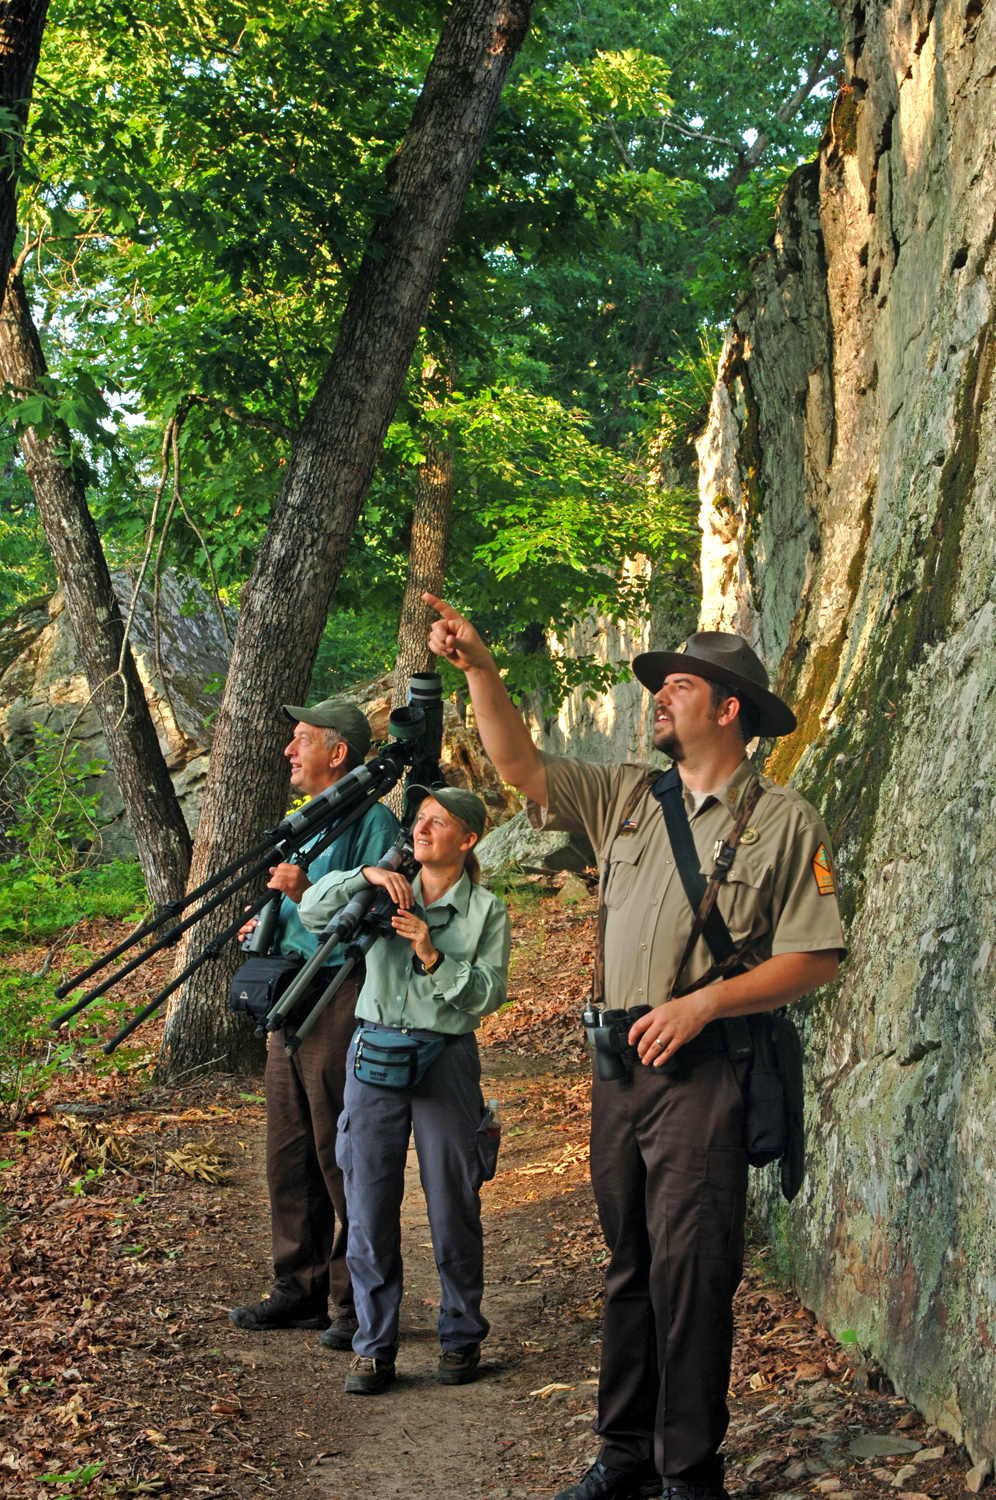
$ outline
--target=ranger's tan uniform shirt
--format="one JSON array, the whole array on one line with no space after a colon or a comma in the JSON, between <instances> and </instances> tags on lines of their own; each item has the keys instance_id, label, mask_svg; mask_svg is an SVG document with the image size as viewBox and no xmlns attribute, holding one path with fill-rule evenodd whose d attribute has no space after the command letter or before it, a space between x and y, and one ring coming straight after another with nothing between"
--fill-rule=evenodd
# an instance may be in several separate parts
<instances>
[{"instance_id":1,"label":"ranger's tan uniform shirt","mask_svg":"<svg viewBox=\"0 0 996 1500\"><path fill-rule=\"evenodd\" d=\"M650 767L633 764L603 766L544 754L548 790L547 807L527 802L528 819L535 828L585 832L596 852L606 886L605 1005L614 1009L665 1003L693 922L693 914L675 866L662 809L648 788L620 833L619 825L628 796ZM719 889L718 905L737 947L755 936L763 939L747 965L754 966L776 954L834 949L846 953L836 893L830 839L821 817L798 793L761 776L764 793L753 812L729 873ZM703 875L710 876L720 841L728 837L753 770L746 757L731 778L696 810L687 788L683 795ZM700 938L680 979L683 987L705 973L713 962L704 938Z\"/></svg>"}]
</instances>

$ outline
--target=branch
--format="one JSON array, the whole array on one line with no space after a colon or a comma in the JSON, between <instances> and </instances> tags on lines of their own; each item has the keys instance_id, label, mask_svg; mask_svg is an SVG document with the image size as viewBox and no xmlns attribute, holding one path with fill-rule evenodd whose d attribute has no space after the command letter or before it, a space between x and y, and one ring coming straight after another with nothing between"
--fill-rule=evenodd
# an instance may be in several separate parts
<instances>
[{"instance_id":1,"label":"branch","mask_svg":"<svg viewBox=\"0 0 996 1500\"><path fill-rule=\"evenodd\" d=\"M204 536L191 517L184 502L180 481L179 426L175 418L170 433L170 442L173 460L173 493L188 526L200 542L207 566L218 617L226 644L231 656L232 644L223 607L220 597L212 558Z\"/></svg>"},{"instance_id":2,"label":"branch","mask_svg":"<svg viewBox=\"0 0 996 1500\"><path fill-rule=\"evenodd\" d=\"M194 394L189 399L193 401L216 409L228 416L238 424L262 429L291 441L296 435L296 430L276 420L245 412L228 404L217 398Z\"/></svg>"},{"instance_id":3,"label":"branch","mask_svg":"<svg viewBox=\"0 0 996 1500\"><path fill-rule=\"evenodd\" d=\"M824 65L833 48L833 42L824 35L810 61L805 81L782 103L775 115L780 124L787 124L799 110L817 85L827 79L823 72ZM755 142L743 155L727 177L725 202L730 203L736 190L749 176L758 165L770 142L770 136L760 131Z\"/></svg>"},{"instance_id":4,"label":"branch","mask_svg":"<svg viewBox=\"0 0 996 1500\"><path fill-rule=\"evenodd\" d=\"M12 279L20 276L31 253L40 246L43 240L43 236L40 232L34 241L28 236L20 253L14 263L10 273Z\"/></svg>"},{"instance_id":5,"label":"branch","mask_svg":"<svg viewBox=\"0 0 996 1500\"><path fill-rule=\"evenodd\" d=\"M823 81L821 77L824 63L833 49L831 40L824 35L814 55L805 82L783 103L777 114L778 120L783 124L788 122L806 100L818 82Z\"/></svg>"},{"instance_id":6,"label":"branch","mask_svg":"<svg viewBox=\"0 0 996 1500\"><path fill-rule=\"evenodd\" d=\"M746 142L740 141L733 141L695 130L670 115L665 121L665 127L670 126L683 136L689 139L702 141L718 145L740 157L747 152Z\"/></svg>"},{"instance_id":7,"label":"branch","mask_svg":"<svg viewBox=\"0 0 996 1500\"><path fill-rule=\"evenodd\" d=\"M637 170L629 153L619 136L614 123L610 118L605 117L604 122L614 145L625 167L629 170L633 171Z\"/></svg>"}]
</instances>

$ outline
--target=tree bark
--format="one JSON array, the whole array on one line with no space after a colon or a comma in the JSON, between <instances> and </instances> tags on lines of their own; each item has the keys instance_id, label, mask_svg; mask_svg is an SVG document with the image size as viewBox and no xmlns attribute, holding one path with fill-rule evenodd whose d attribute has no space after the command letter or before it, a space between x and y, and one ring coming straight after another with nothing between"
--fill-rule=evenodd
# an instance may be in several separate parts
<instances>
[{"instance_id":1,"label":"tree bark","mask_svg":"<svg viewBox=\"0 0 996 1500\"><path fill-rule=\"evenodd\" d=\"M21 135L0 134L0 158L5 164L0 170L0 267L5 275L12 261L17 229L17 181L22 154L22 137L27 121L32 91L48 9L48 0L0 0L0 103L20 120Z\"/></svg>"},{"instance_id":2,"label":"tree bark","mask_svg":"<svg viewBox=\"0 0 996 1500\"><path fill-rule=\"evenodd\" d=\"M394 671L392 707L406 704L412 673L435 671L435 658L428 648L427 637L436 612L423 601L422 594L427 591L439 596L443 595L448 553L448 542L454 490L454 459L451 451L430 435L424 439L425 459L417 468L411 538ZM400 782L385 800L395 814L401 817L404 801L403 787Z\"/></svg>"},{"instance_id":3,"label":"tree bark","mask_svg":"<svg viewBox=\"0 0 996 1500\"><path fill-rule=\"evenodd\" d=\"M287 797L286 771L281 754L287 733L279 705L302 701L349 542L368 489L447 247L511 65L528 27L532 0L454 0L403 142L387 173L387 188L395 207L378 221L351 290L332 358L296 440L275 513L252 578L243 593L241 618L213 747L209 776L194 849L192 880L200 880L277 816ZM225 993L232 964L225 956L205 966L178 995L168 1014L159 1066L164 1077L186 1072L218 1054L235 1064L244 1054L244 1031L228 1014Z\"/></svg>"},{"instance_id":4,"label":"tree bark","mask_svg":"<svg viewBox=\"0 0 996 1500\"><path fill-rule=\"evenodd\" d=\"M452 452L433 437L424 440L425 460L418 466L415 488L415 502L405 590L399 626L398 651L395 664L392 706L406 704L411 674L435 670L435 660L427 645L428 632L437 613L421 598L425 591L441 596L445 578L454 490L454 460Z\"/></svg>"},{"instance_id":5,"label":"tree bark","mask_svg":"<svg viewBox=\"0 0 996 1500\"><path fill-rule=\"evenodd\" d=\"M52 433L43 439L34 428L26 428L18 438L48 542L65 593L67 613L78 644L125 808L131 823L151 899L161 903L183 892L190 859L191 841L155 731L130 646L121 655L124 627L97 531L87 505L84 488L63 458L64 446ZM0 380L26 394L48 372L20 273L11 273L17 222L17 182L21 147L20 138L0 137L0 149L11 151L9 170L0 174L0 264L5 290L0 308ZM0 103L25 123L45 24L48 0L22 0L0 6Z\"/></svg>"}]
</instances>

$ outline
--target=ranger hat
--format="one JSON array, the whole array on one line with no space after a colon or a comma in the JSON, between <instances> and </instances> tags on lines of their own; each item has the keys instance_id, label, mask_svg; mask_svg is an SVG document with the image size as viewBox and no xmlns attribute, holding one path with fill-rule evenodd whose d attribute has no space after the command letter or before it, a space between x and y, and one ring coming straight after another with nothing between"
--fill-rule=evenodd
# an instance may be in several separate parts
<instances>
[{"instance_id":1,"label":"ranger hat","mask_svg":"<svg viewBox=\"0 0 996 1500\"><path fill-rule=\"evenodd\" d=\"M791 734L797 727L796 717L783 701L770 691L768 675L761 661L745 640L737 634L713 631L703 631L692 634L678 651L644 653L633 659L632 668L639 681L654 694L660 689L668 675L683 672L702 677L719 684L754 705L759 714L758 733L769 737Z\"/></svg>"},{"instance_id":2,"label":"ranger hat","mask_svg":"<svg viewBox=\"0 0 996 1500\"><path fill-rule=\"evenodd\" d=\"M283 705L283 713L293 723L303 722L316 727L335 729L354 752L362 757L367 755L371 742L371 731L369 721L359 707L348 701L329 699L309 708L292 705Z\"/></svg>"},{"instance_id":3,"label":"ranger hat","mask_svg":"<svg viewBox=\"0 0 996 1500\"><path fill-rule=\"evenodd\" d=\"M418 806L427 798L434 798L451 815L465 822L480 837L484 833L487 811L483 800L471 791L443 785L432 789L416 783L407 788L406 795Z\"/></svg>"}]
</instances>

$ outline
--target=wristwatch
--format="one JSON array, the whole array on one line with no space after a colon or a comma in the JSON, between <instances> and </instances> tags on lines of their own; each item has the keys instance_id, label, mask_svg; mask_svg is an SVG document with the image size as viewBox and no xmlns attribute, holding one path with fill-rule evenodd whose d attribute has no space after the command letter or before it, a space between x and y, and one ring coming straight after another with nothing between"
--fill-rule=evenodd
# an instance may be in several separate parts
<instances>
[{"instance_id":1,"label":"wristwatch","mask_svg":"<svg viewBox=\"0 0 996 1500\"><path fill-rule=\"evenodd\" d=\"M436 957L431 965L426 966L417 954L413 954L413 968L415 973L421 975L430 975L436 971L440 965L444 956L442 952L437 951Z\"/></svg>"}]
</instances>

